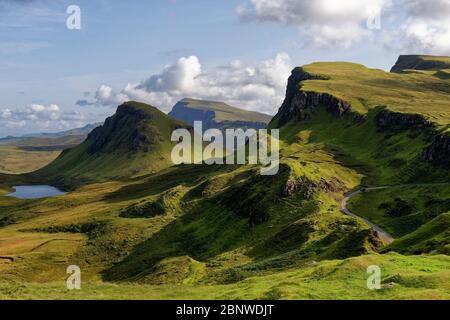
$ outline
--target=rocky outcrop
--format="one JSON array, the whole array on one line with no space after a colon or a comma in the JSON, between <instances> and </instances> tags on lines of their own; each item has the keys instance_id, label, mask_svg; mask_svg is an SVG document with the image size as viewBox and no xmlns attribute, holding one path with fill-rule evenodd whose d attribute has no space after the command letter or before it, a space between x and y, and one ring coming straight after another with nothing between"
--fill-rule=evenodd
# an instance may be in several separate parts
<instances>
[{"instance_id":1,"label":"rocky outcrop","mask_svg":"<svg viewBox=\"0 0 450 320\"><path fill-rule=\"evenodd\" d=\"M450 136L442 135L437 135L434 139L432 144L422 152L421 159L436 165L443 166L450 169Z\"/></svg>"},{"instance_id":2,"label":"rocky outcrop","mask_svg":"<svg viewBox=\"0 0 450 320\"><path fill-rule=\"evenodd\" d=\"M351 111L351 107L350 103L339 99L329 94L325 93L309 92L301 90L301 82L307 80L326 80L326 78L309 74L301 68L297 68L293 70L288 82L286 93L286 97L275 119L278 127L282 126L293 119L302 120L308 119L316 108L320 105L325 106L327 111L333 116L337 118Z\"/></svg>"},{"instance_id":3,"label":"rocky outcrop","mask_svg":"<svg viewBox=\"0 0 450 320\"><path fill-rule=\"evenodd\" d=\"M346 185L336 178L332 178L331 181L327 181L323 178L320 179L320 181L312 181L306 177L299 177L301 178L293 179L291 178L287 180L282 190L281 196L285 197L289 197L295 194L300 194L303 198L307 199L311 199L314 194L319 191L323 191L329 193L333 193L340 192L346 189Z\"/></svg>"},{"instance_id":4,"label":"rocky outcrop","mask_svg":"<svg viewBox=\"0 0 450 320\"><path fill-rule=\"evenodd\" d=\"M416 114L410 114L394 112L387 110L382 110L376 115L375 120L376 124L379 129L393 131L398 131L414 129L422 129L433 128L433 124L425 119L423 116Z\"/></svg>"}]
</instances>

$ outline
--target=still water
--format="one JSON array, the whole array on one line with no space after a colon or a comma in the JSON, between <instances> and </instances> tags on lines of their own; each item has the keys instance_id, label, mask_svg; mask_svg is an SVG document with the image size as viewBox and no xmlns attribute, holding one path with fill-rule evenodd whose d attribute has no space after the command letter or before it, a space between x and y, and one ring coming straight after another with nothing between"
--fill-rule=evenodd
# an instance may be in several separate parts
<instances>
[{"instance_id":1,"label":"still water","mask_svg":"<svg viewBox=\"0 0 450 320\"><path fill-rule=\"evenodd\" d=\"M6 195L7 196L14 197L22 199L33 199L46 198L58 196L65 194L66 193L54 187L46 185L33 185L29 186L16 186L12 187L17 191Z\"/></svg>"}]
</instances>

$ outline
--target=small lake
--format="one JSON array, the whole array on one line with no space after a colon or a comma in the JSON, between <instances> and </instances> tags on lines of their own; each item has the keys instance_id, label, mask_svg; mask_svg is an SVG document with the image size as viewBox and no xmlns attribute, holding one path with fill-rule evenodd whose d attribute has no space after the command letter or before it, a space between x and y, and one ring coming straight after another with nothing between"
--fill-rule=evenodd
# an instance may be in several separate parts
<instances>
[{"instance_id":1,"label":"small lake","mask_svg":"<svg viewBox=\"0 0 450 320\"><path fill-rule=\"evenodd\" d=\"M32 185L30 186L15 186L13 187L16 191L12 193L6 195L6 196L19 198L22 199L36 199L53 197L60 196L66 193L54 187L46 185Z\"/></svg>"}]
</instances>

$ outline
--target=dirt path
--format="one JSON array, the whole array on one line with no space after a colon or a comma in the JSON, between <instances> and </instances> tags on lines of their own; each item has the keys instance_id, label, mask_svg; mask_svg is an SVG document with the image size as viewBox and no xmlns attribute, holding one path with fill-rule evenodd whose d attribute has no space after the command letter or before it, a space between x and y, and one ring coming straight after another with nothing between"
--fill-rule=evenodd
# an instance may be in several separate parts
<instances>
[{"instance_id":1,"label":"dirt path","mask_svg":"<svg viewBox=\"0 0 450 320\"><path fill-rule=\"evenodd\" d=\"M395 239L386 231L380 227L374 224L368 220L357 215L351 212L347 207L348 201L353 197L365 191L378 190L394 188L403 187L415 187L438 186L448 186L450 183L420 183L418 184L406 184L402 185L390 186L370 187L362 189L346 194L341 203L341 211L350 216L363 220L367 224L375 231L379 234L380 238L387 244L392 243Z\"/></svg>"},{"instance_id":2,"label":"dirt path","mask_svg":"<svg viewBox=\"0 0 450 320\"><path fill-rule=\"evenodd\" d=\"M373 230L377 232L381 240L387 244L388 244L392 243L395 239L386 231L368 220L359 216L358 216L350 211L347 207L348 201L353 197L363 192L363 190L360 190L353 192L345 195L345 196L341 202L341 211L348 215L358 219L360 219L370 226ZM390 188L391 187L372 187L374 188L369 188L363 189L367 191L374 190L378 190Z\"/></svg>"}]
</instances>

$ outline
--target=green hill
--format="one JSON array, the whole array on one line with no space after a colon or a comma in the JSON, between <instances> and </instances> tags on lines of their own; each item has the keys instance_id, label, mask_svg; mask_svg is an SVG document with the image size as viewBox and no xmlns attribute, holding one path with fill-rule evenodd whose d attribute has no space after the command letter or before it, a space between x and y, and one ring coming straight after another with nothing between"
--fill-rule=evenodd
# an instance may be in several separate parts
<instances>
[{"instance_id":1,"label":"green hill","mask_svg":"<svg viewBox=\"0 0 450 320\"><path fill-rule=\"evenodd\" d=\"M429 222L423 225L415 231L399 239L389 246L386 250L390 250L407 254L422 254L426 253L431 254L443 254L450 255L450 212L447 212L440 215Z\"/></svg>"},{"instance_id":2,"label":"green hill","mask_svg":"<svg viewBox=\"0 0 450 320\"><path fill-rule=\"evenodd\" d=\"M428 254L447 253L447 236L446 213L450 176L447 136L443 131L448 124L448 82L427 73L405 74L388 73L349 63L317 63L294 70L289 80L285 101L268 127L280 129L280 172L273 176L261 176L258 166L183 165L171 166L167 158L172 145L167 138L173 128L186 126L151 107L135 103L126 103L81 145L65 152L53 164L31 176L33 182L52 181L69 184L78 181L77 188L62 197L33 200L22 200L0 196L0 276L0 297L57 298L75 298L92 297L101 290L105 297L136 298L300 299L332 299L447 298L450 263L447 255L436 256ZM391 188L377 197L366 191L356 198L355 215L368 217L384 227L391 227L398 239L388 247L363 220L343 214L339 207L346 192L369 185L402 187L406 191ZM68 264L79 265L83 271L83 282L87 290L72 294L56 287L64 286ZM367 266L376 264L382 268L383 290L367 290ZM0 175L3 193L16 182L17 177ZM397 223L397 212L405 207L396 197L408 204L408 217ZM370 213L357 208L376 205Z\"/></svg>"},{"instance_id":3,"label":"green hill","mask_svg":"<svg viewBox=\"0 0 450 320\"><path fill-rule=\"evenodd\" d=\"M60 185L71 186L79 184L110 179L123 179L156 172L167 167L171 166L170 153L174 144L170 141L171 133L178 128L189 128L185 123L172 119L154 107L136 102L128 102L118 107L115 115L107 119L103 125L93 130L82 144L74 148L66 150L53 162L45 168L36 172L33 176L40 177L44 176Z\"/></svg>"},{"instance_id":4,"label":"green hill","mask_svg":"<svg viewBox=\"0 0 450 320\"><path fill-rule=\"evenodd\" d=\"M194 121L202 121L205 130L211 128L225 129L228 128L253 128L258 129L266 127L272 117L266 114L250 111L248 111L233 107L227 104L220 102L191 99L186 98L178 102L173 108L169 115L193 126Z\"/></svg>"}]
</instances>

